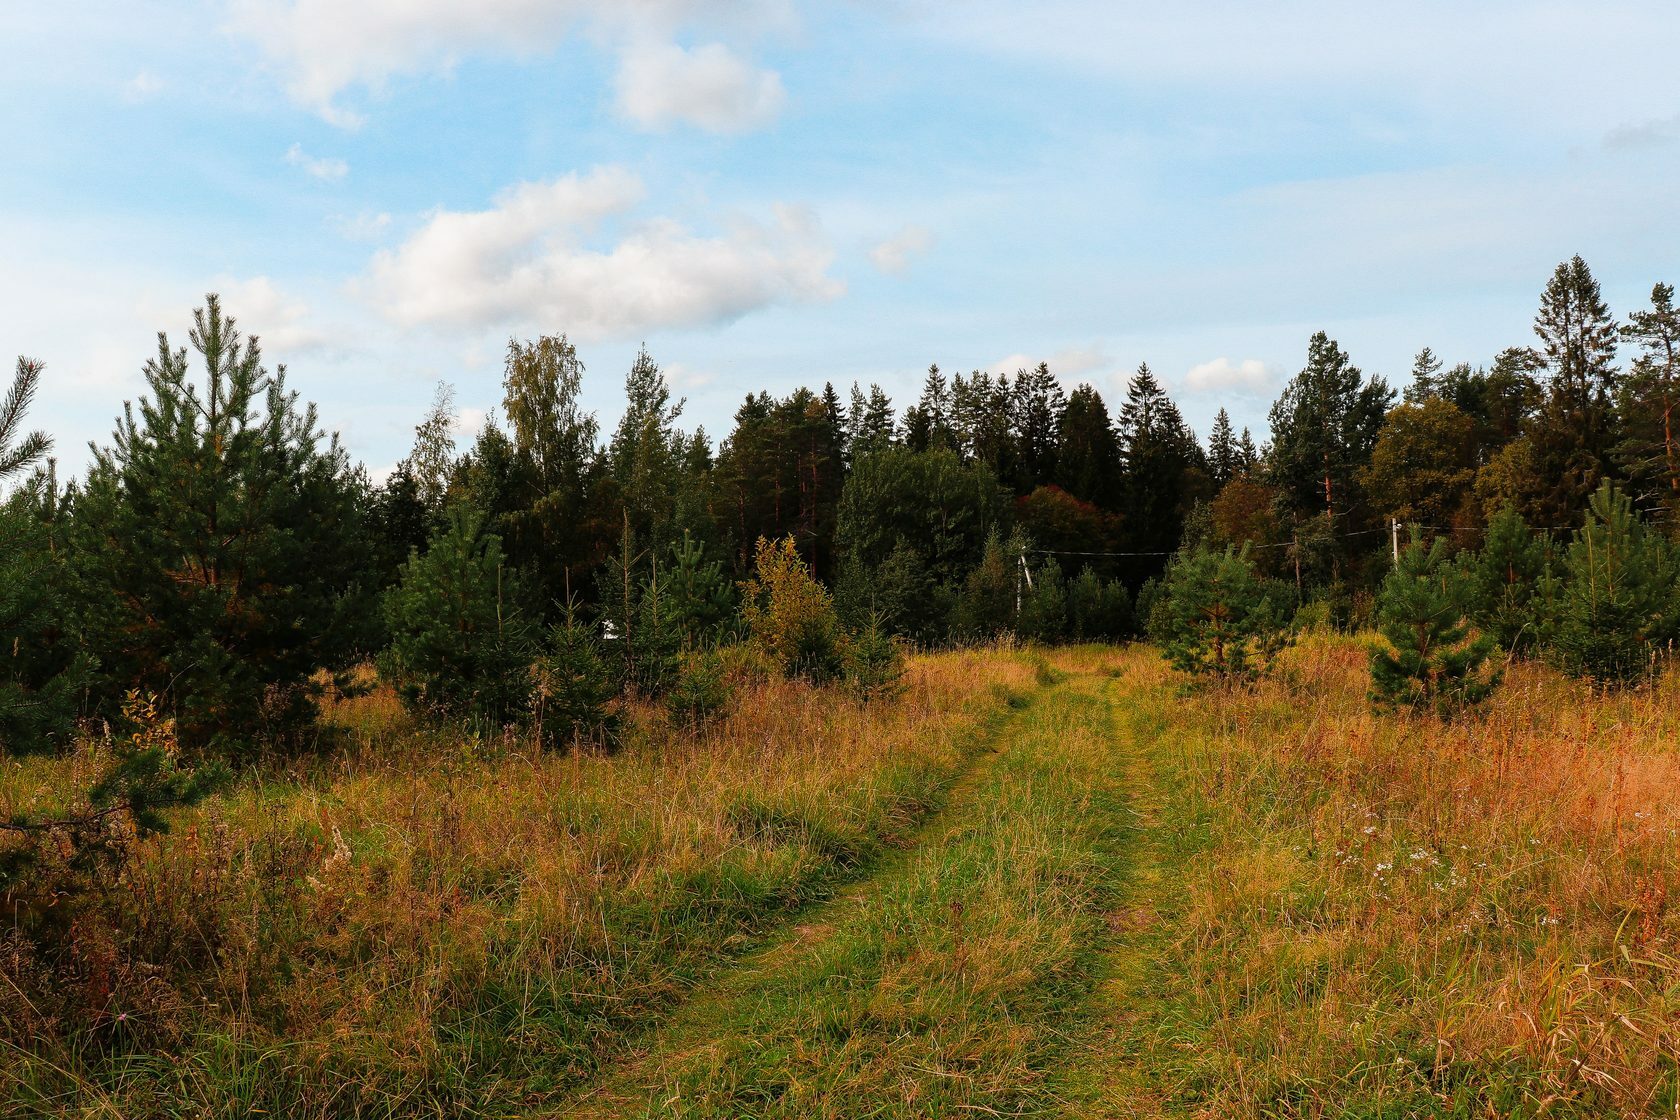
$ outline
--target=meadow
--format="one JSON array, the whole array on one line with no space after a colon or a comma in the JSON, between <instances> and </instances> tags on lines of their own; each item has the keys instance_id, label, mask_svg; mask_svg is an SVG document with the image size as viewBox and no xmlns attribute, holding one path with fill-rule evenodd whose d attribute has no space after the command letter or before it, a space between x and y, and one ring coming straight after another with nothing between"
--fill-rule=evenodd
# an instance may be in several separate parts
<instances>
[{"instance_id":1,"label":"meadow","mask_svg":"<svg viewBox=\"0 0 1680 1120\"><path fill-rule=\"evenodd\" d=\"M1672 1115L1679 1104L1680 922L1676 921L1680 676L1613 693L1521 661L1482 710L1455 718L1372 710L1363 641L1313 632L1256 685L1192 687L1150 647L991 648L912 657L901 697L867 703L791 681L743 681L730 712L706 729L682 730L653 709L634 711L617 753L540 751L517 739L482 742L413 724L385 689L328 707L323 751L268 760L131 851L117 883L63 917L77 952L50 976L15 935L4 942L0 1113L69 1116L1093 1116L1312 1117ZM0 779L0 812L50 804L100 764L96 747L64 758L10 761Z\"/></svg>"}]
</instances>

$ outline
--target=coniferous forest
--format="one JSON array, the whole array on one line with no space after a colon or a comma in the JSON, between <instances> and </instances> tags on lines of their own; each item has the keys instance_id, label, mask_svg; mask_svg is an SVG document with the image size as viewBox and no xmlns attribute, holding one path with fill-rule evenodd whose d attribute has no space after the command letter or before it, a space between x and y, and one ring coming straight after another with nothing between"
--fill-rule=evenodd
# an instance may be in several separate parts
<instances>
[{"instance_id":1,"label":"coniferous forest","mask_svg":"<svg viewBox=\"0 0 1680 1120\"><path fill-rule=\"evenodd\" d=\"M1670 284L1654 285L1648 305L1613 312L1580 256L1544 281L1530 339L1451 365L1427 347L1391 381L1318 332L1256 432L1220 412L1208 433L1194 432L1147 363L1112 401L1044 366L996 376L930 368L914 400L856 384L747 395L726 433L690 428L655 355L643 351L624 376L624 413L610 432L580 403L585 364L564 333L507 343L501 404L471 441L457 440L452 388L417 403L413 450L377 481L212 294L185 340L159 337L141 398L124 403L84 474L65 478L28 414L50 364L20 358L0 416L0 754L15 775L50 766L51 783L0 787L0 976L25 1004L1 1027L15 1101L113 1100L140 1113L479 1114L564 1099L782 909L807 905L896 845L944 798L965 744L1034 688L1097 689L1091 649L1136 641L1226 721L1205 734L1253 751L1243 773L1306 776L1318 755L1282 758L1237 708L1264 688L1299 690L1267 712L1310 710L1315 682L1356 680L1360 709L1459 741L1473 709L1514 720L1499 696L1557 679L1657 708L1680 626L1680 316ZM969 978L963 899L1038 897L1014 864L931 909L958 976ZM1095 752L1072 792L1030 768L996 795L1067 806L1108 780ZM649 744L664 744L699 802L644 821L636 805L664 804ZM761 734L827 754L817 779L738 753ZM572 815L479 852L470 822L544 822L565 787ZM1626 1084L1673 1087L1606 1028L1599 1041ZM1665 878L1651 870L1619 929L1660 928ZM1404 780L1373 761L1322 788L1381 789ZM599 781L617 800L590 802L583 766L608 766L623 751L632 762ZM932 659L1001 644L1035 661ZM1096 874L1051 844L1042 875ZM1295 853L1375 812L1315 822ZM999 978L998 1015L1037 1022ZM489 802L462 774L500 766ZM1102 671L1156 687L1138 658ZM1085 801L1070 844L1111 810ZM1325 1069L1368 1068L1326 1040ZM163 1072L144 1062L190 1050L197 1064ZM1477 796L1493 805L1510 777L1509 759ZM1579 1100L1620 1099L1606 1082L1580 1082ZM1470 1079L1466 1109L1507 1083ZM1419 1100L1445 1100L1455 1082L1425 1079ZM1197 790L1225 790L1230 767L1209 769ZM665 849L691 832L697 854L686 864ZM815 1111L839 1115L863 1078ZM1006 1068L1002 1049L973 1059L983 1071ZM201 914L169 900L212 891ZM1323 719L1289 741L1335 737ZM520 845L539 863L503 866ZM1095 976L1088 958L1053 965ZM188 838L157 846L184 819Z\"/></svg>"}]
</instances>

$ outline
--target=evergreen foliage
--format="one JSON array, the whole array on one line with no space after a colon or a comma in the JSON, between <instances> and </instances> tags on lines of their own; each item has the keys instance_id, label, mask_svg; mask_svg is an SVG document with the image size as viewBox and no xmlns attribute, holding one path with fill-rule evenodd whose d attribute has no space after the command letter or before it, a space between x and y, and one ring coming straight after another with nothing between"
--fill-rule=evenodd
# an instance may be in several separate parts
<instances>
[{"instance_id":1,"label":"evergreen foliage","mask_svg":"<svg viewBox=\"0 0 1680 1120\"><path fill-rule=\"evenodd\" d=\"M1386 644L1373 644L1370 653L1373 701L1385 706L1429 707L1444 715L1483 701L1499 683L1499 672L1486 672L1485 665L1498 646L1491 635L1474 632L1466 614L1469 595L1460 569L1452 563L1446 540L1437 538L1427 548L1415 529L1411 541L1401 552L1398 562L1383 581L1377 604L1377 627Z\"/></svg>"},{"instance_id":2,"label":"evergreen foliage","mask_svg":"<svg viewBox=\"0 0 1680 1120\"><path fill-rule=\"evenodd\" d=\"M1149 624L1151 638L1159 644L1167 661L1180 671L1225 682L1242 680L1267 670L1287 637L1270 594L1243 550L1198 548L1175 556L1151 602Z\"/></svg>"},{"instance_id":3,"label":"evergreen foliage","mask_svg":"<svg viewBox=\"0 0 1680 1120\"><path fill-rule=\"evenodd\" d=\"M1532 532L1515 507L1507 504L1490 520L1483 548L1477 554L1465 556L1469 611L1474 623L1508 653L1533 648L1546 631L1540 590L1549 570L1549 539Z\"/></svg>"},{"instance_id":4,"label":"evergreen foliage","mask_svg":"<svg viewBox=\"0 0 1680 1120\"><path fill-rule=\"evenodd\" d=\"M522 718L530 707L532 684L528 670L534 652L528 626L519 608L518 580L505 561L499 536L485 529L483 515L457 507L424 555L415 551L402 569L399 582L385 596L385 611L392 642L382 658L382 668L409 708L433 717L467 721L497 729Z\"/></svg>"},{"instance_id":5,"label":"evergreen foliage","mask_svg":"<svg viewBox=\"0 0 1680 1120\"><path fill-rule=\"evenodd\" d=\"M1021 608L1016 620L1016 631L1023 639L1053 645L1063 640L1068 633L1068 597L1066 583L1059 563L1053 558L1040 565L1023 597Z\"/></svg>"},{"instance_id":6,"label":"evergreen foliage","mask_svg":"<svg viewBox=\"0 0 1680 1120\"><path fill-rule=\"evenodd\" d=\"M905 659L903 651L890 633L872 618L847 641L845 656L845 683L849 692L865 702L889 699L902 693L905 668Z\"/></svg>"},{"instance_id":7,"label":"evergreen foliage","mask_svg":"<svg viewBox=\"0 0 1680 1120\"><path fill-rule=\"evenodd\" d=\"M204 367L203 385L193 384L186 349L171 349L164 335L144 371L150 395L124 411L111 447L96 450L96 462L75 507L71 545L75 551L83 638L99 665L104 710L131 689L157 696L188 750L225 747L304 728L313 720L321 670L346 670L361 646L372 593L361 584L360 496L346 456L335 439L323 447L314 409L285 388L283 367L270 377L254 338L246 342L213 294L195 315L190 340Z\"/></svg>"},{"instance_id":8,"label":"evergreen foliage","mask_svg":"<svg viewBox=\"0 0 1680 1120\"><path fill-rule=\"evenodd\" d=\"M70 609L63 549L54 547L55 527L42 519L32 493L23 493L0 505L0 757L57 749L69 743L93 665L91 656L81 648L65 624Z\"/></svg>"},{"instance_id":9,"label":"evergreen foliage","mask_svg":"<svg viewBox=\"0 0 1680 1120\"><path fill-rule=\"evenodd\" d=\"M1371 459L1392 394L1381 377L1366 378L1334 341L1321 331L1310 340L1306 366L1286 387L1270 413L1273 437L1269 466L1271 480L1291 509L1305 516L1327 514L1332 524L1361 508L1357 479L1359 471Z\"/></svg>"},{"instance_id":10,"label":"evergreen foliage","mask_svg":"<svg viewBox=\"0 0 1680 1120\"><path fill-rule=\"evenodd\" d=\"M578 616L575 605L568 605L557 623L549 629L547 641L529 670L531 723L538 741L549 747L561 747L583 742L612 743L620 724L613 703L619 692L618 674L604 654L594 628L585 624Z\"/></svg>"},{"instance_id":11,"label":"evergreen foliage","mask_svg":"<svg viewBox=\"0 0 1680 1120\"><path fill-rule=\"evenodd\" d=\"M1680 561L1673 546L1649 529L1634 514L1629 496L1609 483L1603 483L1591 498L1588 518L1582 529L1577 531L1563 559L1563 589L1553 641L1557 659L1565 671L1609 684L1629 684L1651 673L1664 648L1680 633Z\"/></svg>"}]
</instances>

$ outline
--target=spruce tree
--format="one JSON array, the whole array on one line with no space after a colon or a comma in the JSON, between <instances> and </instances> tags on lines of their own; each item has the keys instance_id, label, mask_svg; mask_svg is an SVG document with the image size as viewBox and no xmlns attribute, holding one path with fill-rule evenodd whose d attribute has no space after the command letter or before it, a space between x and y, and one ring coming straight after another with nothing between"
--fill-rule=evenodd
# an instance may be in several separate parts
<instances>
[{"instance_id":1,"label":"spruce tree","mask_svg":"<svg viewBox=\"0 0 1680 1120\"><path fill-rule=\"evenodd\" d=\"M1076 498L1113 511L1119 504L1120 461L1119 448L1108 411L1099 393L1091 386L1082 384L1069 395L1058 423L1057 484Z\"/></svg>"},{"instance_id":2,"label":"spruce tree","mask_svg":"<svg viewBox=\"0 0 1680 1120\"><path fill-rule=\"evenodd\" d=\"M1034 575L1031 585L1023 596L1022 607L1016 622L1016 629L1022 638L1047 644L1055 644L1065 640L1068 630L1068 598L1066 584L1059 563L1053 558L1045 562Z\"/></svg>"},{"instance_id":3,"label":"spruce tree","mask_svg":"<svg viewBox=\"0 0 1680 1120\"><path fill-rule=\"evenodd\" d=\"M194 384L186 348L172 349L163 334L144 372L150 394L124 410L111 447L99 449L71 525L85 642L99 662L103 710L109 714L129 689L156 695L187 750L236 746L306 727L313 719L321 672L347 670L356 656L369 601L358 486L336 437L324 445L314 409L285 388L284 367L269 375L255 338L245 340L213 294L195 315L190 340L204 367L204 381Z\"/></svg>"},{"instance_id":4,"label":"spruce tree","mask_svg":"<svg viewBox=\"0 0 1680 1120\"><path fill-rule=\"evenodd\" d=\"M1415 528L1410 543L1401 553L1398 564L1385 577L1377 600L1378 629L1387 644L1374 644L1369 652L1373 700L1383 706L1429 707L1445 715L1484 700L1498 684L1499 672L1485 672L1485 664L1497 648L1492 635L1475 633L1466 617L1467 590L1458 568L1451 561L1446 541L1438 537L1427 549Z\"/></svg>"},{"instance_id":5,"label":"spruce tree","mask_svg":"<svg viewBox=\"0 0 1680 1120\"><path fill-rule=\"evenodd\" d=\"M1532 448L1533 468L1527 480L1524 510L1542 524L1559 525L1579 519L1588 499L1603 479L1615 477L1614 449L1619 441L1614 403L1618 379L1616 364L1617 326L1600 293L1600 286L1583 260L1578 256L1559 265L1544 292L1533 329L1542 342L1539 357L1550 377L1541 408L1527 420L1524 432Z\"/></svg>"},{"instance_id":6,"label":"spruce tree","mask_svg":"<svg viewBox=\"0 0 1680 1120\"><path fill-rule=\"evenodd\" d=\"M1126 401L1119 412L1117 427L1123 466L1123 508L1131 551L1164 553L1176 547L1182 536L1184 518L1195 496L1191 488L1192 471L1201 465L1202 450L1175 405L1145 363L1129 381ZM1134 575L1156 571L1160 564L1142 559L1134 565Z\"/></svg>"},{"instance_id":7,"label":"spruce tree","mask_svg":"<svg viewBox=\"0 0 1680 1120\"><path fill-rule=\"evenodd\" d=\"M1228 411L1221 406L1216 416L1209 438L1207 455L1210 473L1216 487L1224 487L1240 470L1238 445L1231 423Z\"/></svg>"},{"instance_id":8,"label":"spruce tree","mask_svg":"<svg viewBox=\"0 0 1680 1120\"><path fill-rule=\"evenodd\" d=\"M1013 481L1016 494L1029 493L1039 485L1053 482L1056 477L1059 433L1058 426L1066 404L1065 393L1046 363L1040 363L1035 369L1020 371L1014 383L1011 405L1015 444L1014 456L1015 474Z\"/></svg>"},{"instance_id":9,"label":"spruce tree","mask_svg":"<svg viewBox=\"0 0 1680 1120\"><path fill-rule=\"evenodd\" d=\"M1587 522L1576 534L1563 560L1563 589L1554 641L1558 661L1567 672L1611 684L1632 683L1651 671L1665 646L1680 634L1680 561L1675 548L1637 519L1628 495L1606 482L1592 495Z\"/></svg>"},{"instance_id":10,"label":"spruce tree","mask_svg":"<svg viewBox=\"0 0 1680 1120\"><path fill-rule=\"evenodd\" d=\"M1473 621L1507 653L1536 647L1544 631L1540 593L1548 568L1548 538L1533 533L1514 506L1505 504L1489 523L1483 548L1477 554L1465 554L1469 609Z\"/></svg>"}]
</instances>

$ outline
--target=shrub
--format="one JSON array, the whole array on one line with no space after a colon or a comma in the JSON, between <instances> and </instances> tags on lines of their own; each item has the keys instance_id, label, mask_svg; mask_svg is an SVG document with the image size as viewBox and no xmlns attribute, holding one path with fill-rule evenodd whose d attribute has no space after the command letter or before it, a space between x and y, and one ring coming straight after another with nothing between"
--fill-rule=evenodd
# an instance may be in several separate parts
<instances>
[{"instance_id":1,"label":"shrub","mask_svg":"<svg viewBox=\"0 0 1680 1120\"><path fill-rule=\"evenodd\" d=\"M1592 496L1587 523L1577 532L1563 560L1564 580L1554 641L1556 658L1566 672L1613 684L1631 683L1650 671L1664 643L1673 637L1680 624L1680 573L1674 548L1636 519L1629 497L1607 482Z\"/></svg>"},{"instance_id":2,"label":"shrub","mask_svg":"<svg viewBox=\"0 0 1680 1120\"><path fill-rule=\"evenodd\" d=\"M1221 553L1200 547L1175 557L1168 568L1151 612L1151 637L1162 646L1163 656L1179 670L1224 681L1250 677L1267 669L1287 638L1267 586L1258 578L1244 548L1240 553L1228 547Z\"/></svg>"},{"instance_id":3,"label":"shrub","mask_svg":"<svg viewBox=\"0 0 1680 1120\"><path fill-rule=\"evenodd\" d=\"M785 676L803 678L819 684L833 680L843 673L842 634L831 596L811 574L790 536L774 542L761 537L756 546L754 578L743 584L743 618L754 641Z\"/></svg>"},{"instance_id":4,"label":"shrub","mask_svg":"<svg viewBox=\"0 0 1680 1120\"><path fill-rule=\"evenodd\" d=\"M386 595L385 609L392 640L381 662L408 708L437 717L471 720L499 727L522 717L530 705L532 682L528 669L533 649L516 604L516 584L505 567L499 536L483 531L483 517L457 506L443 531L424 554L414 552L402 569L399 581Z\"/></svg>"},{"instance_id":5,"label":"shrub","mask_svg":"<svg viewBox=\"0 0 1680 1120\"><path fill-rule=\"evenodd\" d=\"M1103 581L1090 566L1086 566L1067 589L1068 637L1075 641L1114 641L1129 636L1133 629L1132 603L1124 585L1116 580Z\"/></svg>"},{"instance_id":6,"label":"shrub","mask_svg":"<svg viewBox=\"0 0 1680 1120\"><path fill-rule=\"evenodd\" d=\"M1484 673L1484 664L1497 647L1491 634L1473 634L1465 617L1468 587L1460 569L1450 561L1446 541L1437 538L1426 550L1415 530L1412 540L1382 584L1378 602L1378 629L1389 645L1373 645L1369 653L1373 700L1380 705L1430 707L1445 714L1483 701L1499 683L1499 672Z\"/></svg>"},{"instance_id":7,"label":"shrub","mask_svg":"<svg viewBox=\"0 0 1680 1120\"><path fill-rule=\"evenodd\" d=\"M953 629L960 637L970 640L989 640L1013 628L1019 580L1018 559L1027 545L1023 537L1016 533L1006 540L994 531L987 537L980 562L966 577L953 614Z\"/></svg>"}]
</instances>

